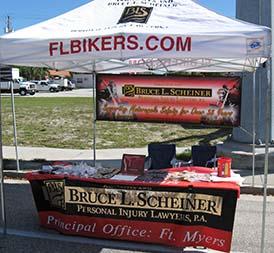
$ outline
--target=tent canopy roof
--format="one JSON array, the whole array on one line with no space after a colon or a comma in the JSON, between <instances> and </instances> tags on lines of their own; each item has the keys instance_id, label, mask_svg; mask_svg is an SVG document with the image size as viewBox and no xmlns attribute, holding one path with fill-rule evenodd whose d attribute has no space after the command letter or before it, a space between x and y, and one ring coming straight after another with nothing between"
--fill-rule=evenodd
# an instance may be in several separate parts
<instances>
[{"instance_id":1,"label":"tent canopy roof","mask_svg":"<svg viewBox=\"0 0 274 253\"><path fill-rule=\"evenodd\" d=\"M78 8L59 16L43 22L0 37L0 63L11 65L40 66L56 69L65 69L80 72L89 72L93 71L102 72L136 72L155 71L160 73L170 71L199 71L216 72L253 71L258 64L265 61L269 57L271 41L269 28L248 23L222 16L201 6L194 1L190 0L95 0Z\"/></svg>"}]
</instances>

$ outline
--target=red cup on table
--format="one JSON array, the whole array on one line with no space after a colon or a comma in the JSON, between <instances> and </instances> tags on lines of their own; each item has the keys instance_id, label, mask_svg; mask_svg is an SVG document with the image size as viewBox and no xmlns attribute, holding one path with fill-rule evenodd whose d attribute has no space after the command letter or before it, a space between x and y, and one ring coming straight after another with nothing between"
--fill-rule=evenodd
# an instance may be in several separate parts
<instances>
[{"instance_id":1,"label":"red cup on table","mask_svg":"<svg viewBox=\"0 0 274 253\"><path fill-rule=\"evenodd\" d=\"M230 177L231 175L231 165L232 159L228 157L219 157L218 160L218 176L221 177Z\"/></svg>"}]
</instances>

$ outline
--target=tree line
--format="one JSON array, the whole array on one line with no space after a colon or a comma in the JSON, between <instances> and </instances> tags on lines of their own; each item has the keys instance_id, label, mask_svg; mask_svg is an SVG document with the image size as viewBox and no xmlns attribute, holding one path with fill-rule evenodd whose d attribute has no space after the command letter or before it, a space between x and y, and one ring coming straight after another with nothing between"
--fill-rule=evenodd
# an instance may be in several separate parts
<instances>
[{"instance_id":1,"label":"tree line","mask_svg":"<svg viewBox=\"0 0 274 253\"><path fill-rule=\"evenodd\" d=\"M47 68L28 67L25 66L20 66L16 67L19 68L20 74L22 76L28 80L41 80L46 78L49 74L49 69Z\"/></svg>"}]
</instances>

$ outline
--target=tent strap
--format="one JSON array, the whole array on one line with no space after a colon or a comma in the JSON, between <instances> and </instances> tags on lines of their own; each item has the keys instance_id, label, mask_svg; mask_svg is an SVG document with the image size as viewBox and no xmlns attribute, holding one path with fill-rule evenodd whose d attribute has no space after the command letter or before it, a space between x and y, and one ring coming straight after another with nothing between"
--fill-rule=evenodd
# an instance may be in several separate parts
<instances>
[{"instance_id":1,"label":"tent strap","mask_svg":"<svg viewBox=\"0 0 274 253\"><path fill-rule=\"evenodd\" d=\"M93 70L92 74L93 80L93 166L96 167L96 108L96 79L95 64L93 64Z\"/></svg>"},{"instance_id":2,"label":"tent strap","mask_svg":"<svg viewBox=\"0 0 274 253\"><path fill-rule=\"evenodd\" d=\"M266 93L265 118L266 122L265 129L265 150L264 171L264 175L263 196L263 207L262 222L261 243L261 253L264 253L265 243L265 234L266 214L267 195L268 167L269 150L270 130L270 102L271 82L271 81L270 58L267 63L267 82Z\"/></svg>"},{"instance_id":3,"label":"tent strap","mask_svg":"<svg viewBox=\"0 0 274 253\"><path fill-rule=\"evenodd\" d=\"M7 226L6 213L5 196L4 177L3 158L3 151L2 132L2 100L1 87L0 90L0 189L1 207L1 215L3 227L3 235L6 235L7 233Z\"/></svg>"}]
</instances>

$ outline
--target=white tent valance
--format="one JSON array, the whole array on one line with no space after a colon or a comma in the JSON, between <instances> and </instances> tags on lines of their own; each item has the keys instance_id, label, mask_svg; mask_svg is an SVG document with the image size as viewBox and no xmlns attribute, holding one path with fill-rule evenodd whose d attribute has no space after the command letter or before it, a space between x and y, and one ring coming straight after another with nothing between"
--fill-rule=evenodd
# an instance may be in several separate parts
<instances>
[{"instance_id":1,"label":"white tent valance","mask_svg":"<svg viewBox=\"0 0 274 253\"><path fill-rule=\"evenodd\" d=\"M139 72L152 71L160 73L171 71L227 72L252 71L269 57L271 41L269 28L231 19L220 15L205 8L190 0L118 0L96 0L57 17L0 37L0 64L45 67L70 70L77 72L109 72L113 73L128 72Z\"/></svg>"}]
</instances>

